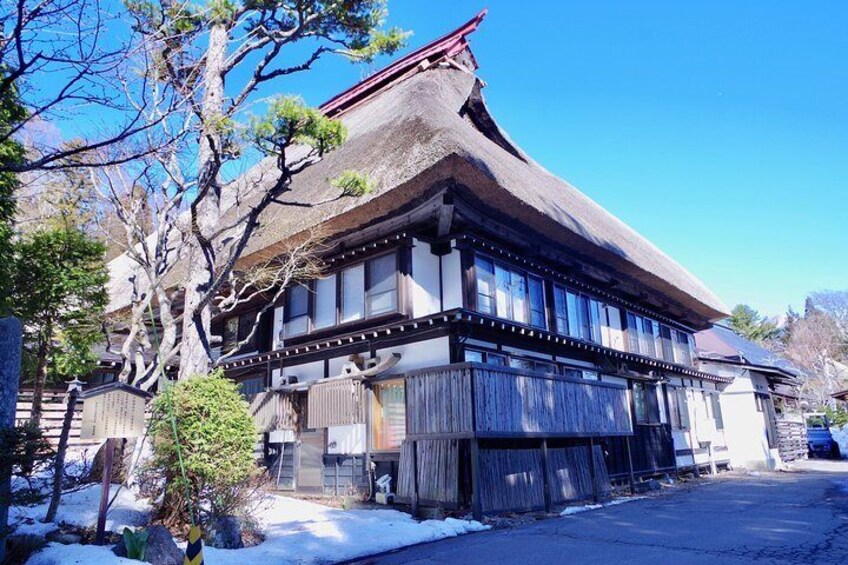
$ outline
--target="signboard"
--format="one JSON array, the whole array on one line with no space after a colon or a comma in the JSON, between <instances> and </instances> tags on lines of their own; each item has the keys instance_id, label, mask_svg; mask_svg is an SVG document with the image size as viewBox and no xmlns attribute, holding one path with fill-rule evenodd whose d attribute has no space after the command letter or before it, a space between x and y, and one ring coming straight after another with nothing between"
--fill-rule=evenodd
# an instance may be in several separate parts
<instances>
[{"instance_id":1,"label":"signboard","mask_svg":"<svg viewBox=\"0 0 848 565\"><path fill-rule=\"evenodd\" d=\"M84 396L84 400L80 435L82 439L134 438L143 436L145 425L145 410L147 394L132 387L107 385L88 391Z\"/></svg>"}]
</instances>

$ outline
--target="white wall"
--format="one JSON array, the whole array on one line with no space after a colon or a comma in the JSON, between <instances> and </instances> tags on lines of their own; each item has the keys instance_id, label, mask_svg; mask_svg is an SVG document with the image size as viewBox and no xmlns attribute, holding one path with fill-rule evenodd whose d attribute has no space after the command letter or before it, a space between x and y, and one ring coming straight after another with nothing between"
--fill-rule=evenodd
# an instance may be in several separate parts
<instances>
[{"instance_id":1,"label":"white wall","mask_svg":"<svg viewBox=\"0 0 848 565\"><path fill-rule=\"evenodd\" d=\"M440 283L440 258L432 253L430 245L417 239L413 239L412 256L412 271L411 290L413 311L412 315L416 318L430 315L439 312L441 308Z\"/></svg>"},{"instance_id":2,"label":"white wall","mask_svg":"<svg viewBox=\"0 0 848 565\"><path fill-rule=\"evenodd\" d=\"M455 242L451 241L451 253L442 256L442 269L443 309L446 310L463 307L463 298L462 294L464 285L462 275L460 251L453 247Z\"/></svg>"},{"instance_id":3,"label":"white wall","mask_svg":"<svg viewBox=\"0 0 848 565\"><path fill-rule=\"evenodd\" d=\"M320 379L324 377L324 360L289 366L284 366L281 375L279 369L272 370L272 387L276 387L281 386L287 377L292 376L297 376L299 383L316 380Z\"/></svg>"},{"instance_id":4,"label":"white wall","mask_svg":"<svg viewBox=\"0 0 848 565\"><path fill-rule=\"evenodd\" d=\"M713 451L713 460L717 463L726 463L729 456L725 432L717 428L709 394L716 390L714 383L707 381L673 378L669 382L677 386L685 385L689 422L689 429L672 428L672 436L675 450L688 450L701 451L701 443L709 442ZM705 466L710 463L710 453L706 450L700 453L676 456L677 467L689 467L695 464ZM728 427L726 415L722 409L724 427L726 431Z\"/></svg>"},{"instance_id":5,"label":"white wall","mask_svg":"<svg viewBox=\"0 0 848 565\"><path fill-rule=\"evenodd\" d=\"M327 437L327 453L332 454L361 454L365 452L365 448L366 428L365 424L352 424L352 425L329 427Z\"/></svg>"},{"instance_id":6,"label":"white wall","mask_svg":"<svg viewBox=\"0 0 848 565\"><path fill-rule=\"evenodd\" d=\"M412 370L449 364L450 356L449 338L445 336L428 340L377 350L376 355L383 359L390 357L394 352L402 355L399 363L385 374L400 374Z\"/></svg>"},{"instance_id":7,"label":"white wall","mask_svg":"<svg viewBox=\"0 0 848 565\"><path fill-rule=\"evenodd\" d=\"M780 463L776 451L769 448L768 444L764 414L757 411L754 392L768 393L768 383L764 376L739 367L729 367L719 364L701 363L702 370L725 376L733 376L735 380L722 391L720 398L725 427L725 436L732 467L762 470L776 468Z\"/></svg>"}]
</instances>

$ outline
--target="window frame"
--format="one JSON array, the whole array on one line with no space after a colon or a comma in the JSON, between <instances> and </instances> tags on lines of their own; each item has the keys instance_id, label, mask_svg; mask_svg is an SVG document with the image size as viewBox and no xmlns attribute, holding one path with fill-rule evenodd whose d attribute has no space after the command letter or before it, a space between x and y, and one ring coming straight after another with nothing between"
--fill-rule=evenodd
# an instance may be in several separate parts
<instances>
[{"instance_id":1,"label":"window frame","mask_svg":"<svg viewBox=\"0 0 848 565\"><path fill-rule=\"evenodd\" d=\"M381 453L400 451L401 446L407 435L406 422L407 413L406 396L406 384L404 379L390 379L377 382L372 385L371 420L370 440L371 444L371 451ZM389 387L398 388L402 391L403 398L402 402L403 410L403 414L401 420L403 423L403 431L400 438L396 438L397 444L392 443L382 444L382 440L389 435L387 429L383 427L386 421L383 412L383 402L381 401L382 389Z\"/></svg>"},{"instance_id":2,"label":"window frame","mask_svg":"<svg viewBox=\"0 0 848 565\"><path fill-rule=\"evenodd\" d=\"M474 308L476 312L494 317L532 328L545 330L549 329L547 294L546 289L547 279L533 272L475 251L471 263L474 268L473 284ZM534 308L533 304L534 292L530 291L534 280L537 282L541 304L539 308ZM480 280L487 281L491 295L481 292ZM534 324L534 312L540 314L542 325ZM523 297L516 294L516 287L519 283L523 288ZM486 303L490 304L490 308L485 309L482 305L481 297L485 298ZM518 310L522 311L520 315L516 314ZM503 313L501 309L501 301L503 305ZM491 271L487 268L490 264Z\"/></svg>"}]
</instances>

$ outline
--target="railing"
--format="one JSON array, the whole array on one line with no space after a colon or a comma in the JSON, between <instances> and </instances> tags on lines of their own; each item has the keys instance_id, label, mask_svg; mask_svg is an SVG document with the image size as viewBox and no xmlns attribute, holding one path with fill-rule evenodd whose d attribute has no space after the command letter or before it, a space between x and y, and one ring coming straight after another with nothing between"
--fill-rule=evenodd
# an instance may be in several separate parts
<instances>
[{"instance_id":1,"label":"railing","mask_svg":"<svg viewBox=\"0 0 848 565\"><path fill-rule=\"evenodd\" d=\"M411 438L444 437L515 438L520 437L596 437L633 434L625 387L615 384L471 363L425 369L409 373L406 380L407 436Z\"/></svg>"}]
</instances>

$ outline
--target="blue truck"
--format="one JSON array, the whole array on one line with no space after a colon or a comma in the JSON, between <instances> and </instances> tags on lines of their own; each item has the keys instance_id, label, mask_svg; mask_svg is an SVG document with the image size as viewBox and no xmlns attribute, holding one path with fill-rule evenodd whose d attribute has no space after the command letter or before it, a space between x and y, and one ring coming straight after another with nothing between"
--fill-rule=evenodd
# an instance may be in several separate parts
<instances>
[{"instance_id":1,"label":"blue truck","mask_svg":"<svg viewBox=\"0 0 848 565\"><path fill-rule=\"evenodd\" d=\"M841 456L839 446L832 436L830 429L830 423L826 414L822 413L811 413L806 415L808 451L810 457L823 457L833 459L839 459Z\"/></svg>"}]
</instances>

